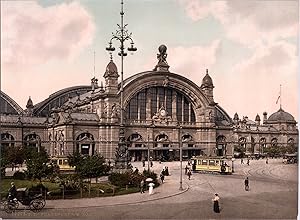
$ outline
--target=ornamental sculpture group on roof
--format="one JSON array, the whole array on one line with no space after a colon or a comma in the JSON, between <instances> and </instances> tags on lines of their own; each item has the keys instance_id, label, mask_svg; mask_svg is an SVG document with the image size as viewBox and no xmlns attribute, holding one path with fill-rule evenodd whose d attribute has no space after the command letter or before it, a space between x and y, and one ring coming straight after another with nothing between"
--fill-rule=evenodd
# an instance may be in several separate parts
<instances>
[{"instance_id":1,"label":"ornamental sculpture group on roof","mask_svg":"<svg viewBox=\"0 0 300 220\"><path fill-rule=\"evenodd\" d=\"M153 70L154 71L168 72L169 70L169 66L166 60L167 56L167 47L164 45L160 45L158 49L159 50L159 54L157 54L158 63Z\"/></svg>"}]
</instances>

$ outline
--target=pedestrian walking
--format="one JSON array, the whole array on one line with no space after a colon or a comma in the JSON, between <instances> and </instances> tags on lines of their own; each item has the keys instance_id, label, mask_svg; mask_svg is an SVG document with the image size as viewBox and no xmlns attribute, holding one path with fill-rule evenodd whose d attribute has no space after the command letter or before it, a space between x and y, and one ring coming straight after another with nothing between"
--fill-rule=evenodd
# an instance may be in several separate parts
<instances>
[{"instance_id":1,"label":"pedestrian walking","mask_svg":"<svg viewBox=\"0 0 300 220\"><path fill-rule=\"evenodd\" d=\"M152 183L149 183L148 187L149 185L149 195L155 194L154 193L154 186L155 184L151 182Z\"/></svg>"},{"instance_id":2,"label":"pedestrian walking","mask_svg":"<svg viewBox=\"0 0 300 220\"><path fill-rule=\"evenodd\" d=\"M266 158L266 164L268 164L268 158Z\"/></svg>"},{"instance_id":3,"label":"pedestrian walking","mask_svg":"<svg viewBox=\"0 0 300 220\"><path fill-rule=\"evenodd\" d=\"M245 187L245 191L249 191L249 179L247 176L246 179L244 181Z\"/></svg>"},{"instance_id":4,"label":"pedestrian walking","mask_svg":"<svg viewBox=\"0 0 300 220\"><path fill-rule=\"evenodd\" d=\"M241 160L241 164L244 164L243 159L242 157Z\"/></svg>"},{"instance_id":5,"label":"pedestrian walking","mask_svg":"<svg viewBox=\"0 0 300 220\"><path fill-rule=\"evenodd\" d=\"M164 175L161 171L160 177L162 184L164 180Z\"/></svg>"},{"instance_id":6,"label":"pedestrian walking","mask_svg":"<svg viewBox=\"0 0 300 220\"><path fill-rule=\"evenodd\" d=\"M220 213L220 209L219 202L220 199L217 193L215 193L215 196L213 200L213 211L217 213Z\"/></svg>"},{"instance_id":7,"label":"pedestrian walking","mask_svg":"<svg viewBox=\"0 0 300 220\"><path fill-rule=\"evenodd\" d=\"M142 162L142 166L145 167L145 160L143 158Z\"/></svg>"},{"instance_id":8,"label":"pedestrian walking","mask_svg":"<svg viewBox=\"0 0 300 220\"><path fill-rule=\"evenodd\" d=\"M144 191L145 183L143 179L142 179L140 183L140 192L142 193L146 192Z\"/></svg>"},{"instance_id":9,"label":"pedestrian walking","mask_svg":"<svg viewBox=\"0 0 300 220\"><path fill-rule=\"evenodd\" d=\"M153 167L153 163L151 159L150 164L150 166Z\"/></svg>"},{"instance_id":10,"label":"pedestrian walking","mask_svg":"<svg viewBox=\"0 0 300 220\"><path fill-rule=\"evenodd\" d=\"M169 176L169 170L167 166L165 169L165 175L168 176Z\"/></svg>"},{"instance_id":11,"label":"pedestrian walking","mask_svg":"<svg viewBox=\"0 0 300 220\"><path fill-rule=\"evenodd\" d=\"M189 181L192 174L190 169L189 169L187 174L188 176Z\"/></svg>"},{"instance_id":12,"label":"pedestrian walking","mask_svg":"<svg viewBox=\"0 0 300 220\"><path fill-rule=\"evenodd\" d=\"M250 162L249 158L248 160L247 158L247 164L249 167Z\"/></svg>"},{"instance_id":13,"label":"pedestrian walking","mask_svg":"<svg viewBox=\"0 0 300 220\"><path fill-rule=\"evenodd\" d=\"M185 171L185 175L187 175L188 167L186 164Z\"/></svg>"}]
</instances>

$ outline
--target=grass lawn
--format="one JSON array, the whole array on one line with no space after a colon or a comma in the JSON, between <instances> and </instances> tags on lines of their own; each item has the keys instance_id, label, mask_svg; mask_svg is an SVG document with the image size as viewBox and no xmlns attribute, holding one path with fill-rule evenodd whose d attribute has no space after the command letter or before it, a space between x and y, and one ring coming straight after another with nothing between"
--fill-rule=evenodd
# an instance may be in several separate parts
<instances>
[{"instance_id":1,"label":"grass lawn","mask_svg":"<svg viewBox=\"0 0 300 220\"><path fill-rule=\"evenodd\" d=\"M97 197L110 196L128 194L132 193L139 192L139 187L131 187L127 189L123 188L116 187L112 185L108 182L104 182L100 183L92 183L91 186L90 195L88 191L89 187L89 184L85 183L82 192L82 198L93 197ZM17 189L20 188L30 188L39 184L39 181L23 180L17 180L10 178L1 179L0 190L1 198L5 198L11 186L11 182L15 183ZM61 188L58 183L46 182L42 181L42 183L51 193L48 199L62 199L63 196ZM71 191L66 189L65 194L65 198L71 199L74 198L81 198L80 191Z\"/></svg>"},{"instance_id":2,"label":"grass lawn","mask_svg":"<svg viewBox=\"0 0 300 220\"><path fill-rule=\"evenodd\" d=\"M19 188L23 188L25 187L29 188L33 186L35 186L39 184L39 181L23 180L10 179L9 177L8 179L4 178L6 179L1 179L0 191L3 192L8 192L11 186L11 182L15 182L14 183L17 189ZM57 183L45 182L42 181L42 184L50 190L48 191L59 188L59 186Z\"/></svg>"}]
</instances>

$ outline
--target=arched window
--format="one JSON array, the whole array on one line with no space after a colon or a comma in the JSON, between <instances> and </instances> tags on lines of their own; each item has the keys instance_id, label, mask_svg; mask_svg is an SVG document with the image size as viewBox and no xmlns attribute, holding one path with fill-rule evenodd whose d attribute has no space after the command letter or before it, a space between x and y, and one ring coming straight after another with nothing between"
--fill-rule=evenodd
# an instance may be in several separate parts
<instances>
[{"instance_id":1,"label":"arched window","mask_svg":"<svg viewBox=\"0 0 300 220\"><path fill-rule=\"evenodd\" d=\"M266 138L262 137L264 138L260 138L259 143L259 152L260 154L264 153L265 150L267 146L266 143Z\"/></svg>"},{"instance_id":2,"label":"arched window","mask_svg":"<svg viewBox=\"0 0 300 220\"><path fill-rule=\"evenodd\" d=\"M12 146L11 147L15 146L15 141L13 140L15 140L13 136L7 132L6 133L2 133L1 136L1 147L8 147Z\"/></svg>"},{"instance_id":3,"label":"arched window","mask_svg":"<svg viewBox=\"0 0 300 220\"><path fill-rule=\"evenodd\" d=\"M191 135L187 133L188 134L184 134L182 137L182 146L185 147L193 147L194 145L193 141L193 137Z\"/></svg>"},{"instance_id":4,"label":"arched window","mask_svg":"<svg viewBox=\"0 0 300 220\"><path fill-rule=\"evenodd\" d=\"M24 138L24 146L27 147L37 148L40 147L41 141L40 137L36 134L34 133L30 133L32 134L27 134Z\"/></svg>"},{"instance_id":5,"label":"arched window","mask_svg":"<svg viewBox=\"0 0 300 220\"><path fill-rule=\"evenodd\" d=\"M143 147L145 146L143 142L143 139L141 135L137 133L134 133L130 135L127 139L128 143L129 143L129 147Z\"/></svg>"},{"instance_id":6,"label":"arched window","mask_svg":"<svg viewBox=\"0 0 300 220\"><path fill-rule=\"evenodd\" d=\"M287 147L286 152L289 153L293 153L297 152L297 148L295 142L296 141L292 138L289 138L287 142Z\"/></svg>"},{"instance_id":7,"label":"arched window","mask_svg":"<svg viewBox=\"0 0 300 220\"><path fill-rule=\"evenodd\" d=\"M174 89L163 87L152 87L143 90L139 92L131 98L130 102L126 107L126 115L127 119L138 120L146 120L148 115L149 119L157 113L158 113L160 108L164 107L166 111L168 116L176 115L177 121L184 122L196 122L195 115L190 99L180 92Z\"/></svg>"},{"instance_id":8,"label":"arched window","mask_svg":"<svg viewBox=\"0 0 300 220\"><path fill-rule=\"evenodd\" d=\"M167 135L163 133L160 134L156 136L158 137L155 138L156 144L155 143L156 147L169 147L170 143L169 144L169 139Z\"/></svg>"},{"instance_id":9,"label":"arched window","mask_svg":"<svg viewBox=\"0 0 300 220\"><path fill-rule=\"evenodd\" d=\"M277 138L273 138L271 141L271 146L273 147L277 147L278 146L278 142Z\"/></svg>"},{"instance_id":10,"label":"arched window","mask_svg":"<svg viewBox=\"0 0 300 220\"><path fill-rule=\"evenodd\" d=\"M94 155L95 151L95 144L93 135L87 132L79 134L76 139L76 143L77 151L78 151L82 154L87 155Z\"/></svg>"},{"instance_id":11,"label":"arched window","mask_svg":"<svg viewBox=\"0 0 300 220\"><path fill-rule=\"evenodd\" d=\"M217 145L216 148L216 152L217 156L221 156L226 155L226 137L222 135L219 135L216 140Z\"/></svg>"},{"instance_id":12,"label":"arched window","mask_svg":"<svg viewBox=\"0 0 300 220\"><path fill-rule=\"evenodd\" d=\"M239 140L239 144L240 148L244 151L246 151L246 146L247 146L246 142L246 138L245 137L241 137Z\"/></svg>"}]
</instances>

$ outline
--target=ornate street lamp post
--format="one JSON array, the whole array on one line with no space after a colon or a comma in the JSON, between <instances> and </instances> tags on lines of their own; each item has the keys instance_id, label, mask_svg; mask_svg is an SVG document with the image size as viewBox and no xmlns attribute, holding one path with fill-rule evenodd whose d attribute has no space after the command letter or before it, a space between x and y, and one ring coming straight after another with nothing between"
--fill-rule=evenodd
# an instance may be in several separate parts
<instances>
[{"instance_id":1,"label":"ornate street lamp post","mask_svg":"<svg viewBox=\"0 0 300 220\"><path fill-rule=\"evenodd\" d=\"M183 190L182 183L182 141L181 137L182 133L182 127L179 125L178 133L179 143L180 159L180 183L179 190Z\"/></svg>"},{"instance_id":2,"label":"ornate street lamp post","mask_svg":"<svg viewBox=\"0 0 300 220\"><path fill-rule=\"evenodd\" d=\"M120 11L121 19L121 24L117 24L118 28L115 33L112 33L112 37L106 50L110 51L114 51L115 49L112 45L113 40L117 40L120 44L119 51L118 55L121 56L121 84L120 97L121 95L120 106L121 109L120 114L120 120L119 141L118 146L116 154L116 168L126 169L128 165L128 151L125 140L124 123L124 110L123 101L124 97L123 92L123 60L125 56L127 56L126 50L124 46L125 41L130 41L131 46L126 49L131 52L137 51L137 47L134 47L134 43L131 37L132 33L128 33L128 32L127 28L126 30L127 24L124 24L124 21L123 0L121 0L121 13Z\"/></svg>"}]
</instances>

